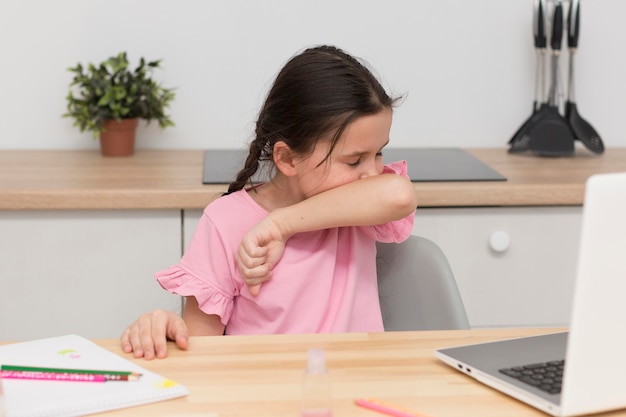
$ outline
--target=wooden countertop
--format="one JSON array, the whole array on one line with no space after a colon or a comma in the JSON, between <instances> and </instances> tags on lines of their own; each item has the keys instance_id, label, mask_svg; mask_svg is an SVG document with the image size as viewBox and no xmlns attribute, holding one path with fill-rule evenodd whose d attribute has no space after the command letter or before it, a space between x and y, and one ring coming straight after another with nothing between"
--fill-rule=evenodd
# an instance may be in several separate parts
<instances>
[{"instance_id":1,"label":"wooden countertop","mask_svg":"<svg viewBox=\"0 0 626 417\"><path fill-rule=\"evenodd\" d=\"M202 185L203 150L138 150L133 157L111 158L102 157L98 151L30 150L0 150L0 210L85 209L201 209L227 189L225 185ZM466 150L508 178L508 181L483 182L447 182L415 183L421 207L582 205L585 181L591 174L626 171L626 148L610 148L600 157L580 148L573 157L553 158L539 157L528 154L508 155L506 148L477 148Z\"/></svg>"}]
</instances>

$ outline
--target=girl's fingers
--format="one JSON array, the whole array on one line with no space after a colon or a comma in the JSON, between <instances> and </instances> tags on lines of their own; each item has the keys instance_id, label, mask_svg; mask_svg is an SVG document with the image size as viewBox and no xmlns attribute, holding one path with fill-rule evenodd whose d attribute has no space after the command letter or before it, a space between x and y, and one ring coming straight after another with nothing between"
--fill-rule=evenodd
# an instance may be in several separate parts
<instances>
[{"instance_id":1,"label":"girl's fingers","mask_svg":"<svg viewBox=\"0 0 626 417\"><path fill-rule=\"evenodd\" d=\"M258 285L249 286L249 292L254 296L258 295L259 292L261 287L261 284L256 284Z\"/></svg>"}]
</instances>

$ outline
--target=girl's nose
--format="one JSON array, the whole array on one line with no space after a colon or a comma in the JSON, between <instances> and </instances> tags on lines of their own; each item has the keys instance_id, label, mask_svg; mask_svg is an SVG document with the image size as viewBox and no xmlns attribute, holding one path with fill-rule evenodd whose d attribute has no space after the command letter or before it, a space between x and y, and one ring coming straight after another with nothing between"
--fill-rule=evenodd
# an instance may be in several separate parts
<instances>
[{"instance_id":1,"label":"girl's nose","mask_svg":"<svg viewBox=\"0 0 626 417\"><path fill-rule=\"evenodd\" d=\"M365 178L381 174L383 169L383 162L378 160L381 158L376 158L376 159L368 161L366 165L365 163L360 178Z\"/></svg>"}]
</instances>

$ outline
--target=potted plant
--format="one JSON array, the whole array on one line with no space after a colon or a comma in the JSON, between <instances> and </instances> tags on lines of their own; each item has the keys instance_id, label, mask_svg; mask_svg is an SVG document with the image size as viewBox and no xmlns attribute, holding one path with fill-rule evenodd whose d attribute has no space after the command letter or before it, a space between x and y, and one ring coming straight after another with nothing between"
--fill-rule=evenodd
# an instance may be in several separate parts
<instances>
[{"instance_id":1,"label":"potted plant","mask_svg":"<svg viewBox=\"0 0 626 417\"><path fill-rule=\"evenodd\" d=\"M74 74L67 97L67 112L62 116L74 118L74 126L78 126L81 131L92 131L94 138L100 137L101 151L104 156L125 156L133 154L135 133L138 119L144 119L149 123L155 119L161 128L175 125L165 112L174 97L174 90L163 87L151 78L152 69L159 68L161 60L146 62L143 57L135 69L131 71L125 51L116 56L111 57L97 66L90 63L86 69L79 63L73 68L67 69ZM118 150L117 145L122 145Z\"/></svg>"}]
</instances>

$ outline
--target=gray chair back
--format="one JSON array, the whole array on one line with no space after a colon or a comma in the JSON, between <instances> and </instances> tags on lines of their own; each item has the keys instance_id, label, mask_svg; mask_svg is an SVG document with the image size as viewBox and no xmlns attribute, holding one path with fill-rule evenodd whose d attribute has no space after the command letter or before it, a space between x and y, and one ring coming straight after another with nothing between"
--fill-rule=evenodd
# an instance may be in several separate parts
<instances>
[{"instance_id":1,"label":"gray chair back","mask_svg":"<svg viewBox=\"0 0 626 417\"><path fill-rule=\"evenodd\" d=\"M469 329L470 327L464 306L452 271L445 255L438 245L425 238L413 235L400 244L392 243L377 243L377 267L380 303L383 317L385 331L412 330L440 330Z\"/></svg>"}]
</instances>

